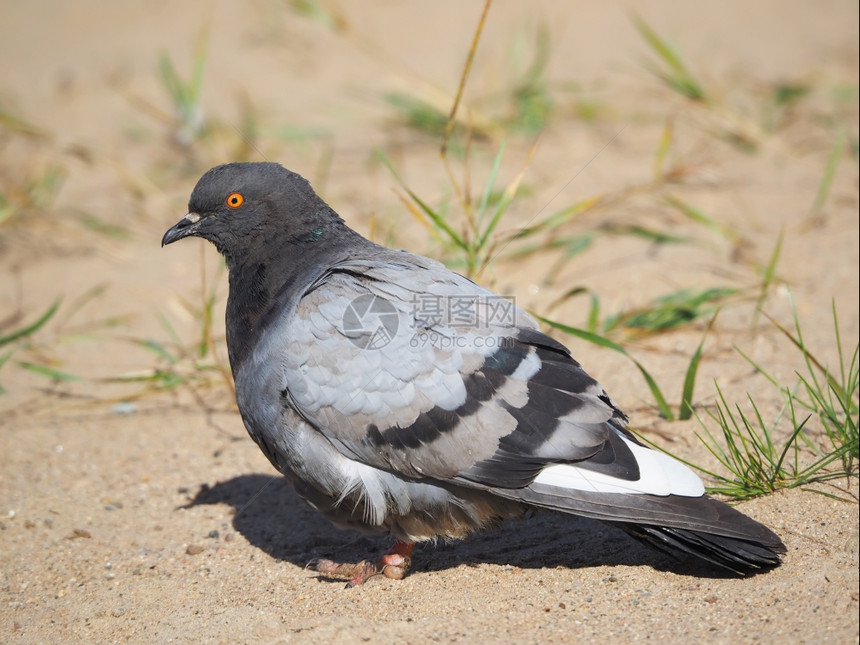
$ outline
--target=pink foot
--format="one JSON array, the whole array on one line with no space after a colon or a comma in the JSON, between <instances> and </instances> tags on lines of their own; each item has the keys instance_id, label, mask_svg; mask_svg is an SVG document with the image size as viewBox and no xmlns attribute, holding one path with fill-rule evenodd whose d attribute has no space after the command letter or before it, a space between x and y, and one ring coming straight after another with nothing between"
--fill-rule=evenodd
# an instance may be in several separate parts
<instances>
[{"instance_id":1,"label":"pink foot","mask_svg":"<svg viewBox=\"0 0 860 645\"><path fill-rule=\"evenodd\" d=\"M375 562L363 561L355 564L347 563L337 563L330 560L321 560L315 563L314 568L317 572L336 577L349 579L347 589L364 584L369 579L380 574L391 579L401 579L405 577L411 565L411 555L416 544L398 540L387 553Z\"/></svg>"}]
</instances>

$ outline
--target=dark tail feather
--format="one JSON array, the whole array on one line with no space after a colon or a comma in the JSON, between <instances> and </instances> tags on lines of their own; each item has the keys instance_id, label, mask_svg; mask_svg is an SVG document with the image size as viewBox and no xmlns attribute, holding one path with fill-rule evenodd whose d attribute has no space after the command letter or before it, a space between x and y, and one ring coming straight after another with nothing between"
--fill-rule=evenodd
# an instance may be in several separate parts
<instances>
[{"instance_id":1,"label":"dark tail feather","mask_svg":"<svg viewBox=\"0 0 860 645\"><path fill-rule=\"evenodd\" d=\"M780 565L780 555L785 553L785 547L778 539L774 542L764 543L754 540L748 540L677 528L619 523L614 523L634 537L674 557L684 554L695 556L723 569L742 575L748 575L757 571L774 567Z\"/></svg>"},{"instance_id":2,"label":"dark tail feather","mask_svg":"<svg viewBox=\"0 0 860 645\"><path fill-rule=\"evenodd\" d=\"M684 554L695 556L721 568L743 575L778 565L786 549L778 536L765 526L724 503L704 495L700 497L660 496L632 494L599 493L546 486L533 486L511 491L493 489L496 494L509 496L544 508L591 517L618 526L632 535L661 550L675 555Z\"/></svg>"}]
</instances>

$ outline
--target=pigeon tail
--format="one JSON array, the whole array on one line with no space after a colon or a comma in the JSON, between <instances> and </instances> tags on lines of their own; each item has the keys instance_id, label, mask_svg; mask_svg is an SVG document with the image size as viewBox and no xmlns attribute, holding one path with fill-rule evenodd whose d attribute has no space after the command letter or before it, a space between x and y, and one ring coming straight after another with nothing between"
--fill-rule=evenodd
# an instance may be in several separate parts
<instances>
[{"instance_id":1,"label":"pigeon tail","mask_svg":"<svg viewBox=\"0 0 860 645\"><path fill-rule=\"evenodd\" d=\"M744 539L679 528L621 523L613 523L635 538L676 558L684 554L691 555L706 561L722 569L744 576L780 565L780 556L786 553L785 546L777 539L764 542L753 539Z\"/></svg>"},{"instance_id":2,"label":"pigeon tail","mask_svg":"<svg viewBox=\"0 0 860 645\"><path fill-rule=\"evenodd\" d=\"M729 505L705 495L694 497L589 492L543 486L533 486L516 492L516 498L542 508L594 518L619 527L635 538L675 557L692 555L735 574L744 575L779 565L781 556L787 551L779 537L764 525L748 517Z\"/></svg>"}]
</instances>

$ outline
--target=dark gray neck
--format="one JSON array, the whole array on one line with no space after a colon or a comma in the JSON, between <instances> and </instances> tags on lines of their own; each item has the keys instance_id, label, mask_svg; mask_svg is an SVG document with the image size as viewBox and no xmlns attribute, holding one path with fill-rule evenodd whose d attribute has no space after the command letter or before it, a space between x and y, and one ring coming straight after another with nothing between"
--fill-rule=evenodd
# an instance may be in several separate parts
<instances>
[{"instance_id":1,"label":"dark gray neck","mask_svg":"<svg viewBox=\"0 0 860 645\"><path fill-rule=\"evenodd\" d=\"M312 232L306 240L283 236L266 239L265 248L256 248L241 258L225 254L229 272L229 293L226 312L227 340L229 358L234 375L260 339L262 332L278 318L293 309L307 289L333 266L372 244L337 220L322 232Z\"/></svg>"}]
</instances>

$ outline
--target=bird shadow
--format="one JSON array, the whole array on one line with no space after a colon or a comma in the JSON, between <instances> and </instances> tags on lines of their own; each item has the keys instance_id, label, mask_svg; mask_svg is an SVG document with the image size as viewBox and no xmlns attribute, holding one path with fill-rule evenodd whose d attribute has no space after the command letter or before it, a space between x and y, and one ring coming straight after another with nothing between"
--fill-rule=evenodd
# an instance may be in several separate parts
<instances>
[{"instance_id":1,"label":"bird shadow","mask_svg":"<svg viewBox=\"0 0 860 645\"><path fill-rule=\"evenodd\" d=\"M491 564L533 569L558 567L572 569L600 566L648 566L682 575L713 578L737 577L699 562L694 558L674 559L633 539L616 527L594 520L562 513L536 512L521 520L508 520L497 528L477 533L462 541L419 545L413 557L413 571L440 571L462 565ZM322 516L303 502L283 477L249 473L211 486L204 483L192 500L181 508L191 508L202 505L227 504L235 510L232 522L234 529L255 546L274 558L303 567L318 559L327 558L342 562L355 562L378 557L391 545L391 539L366 536L356 532L337 529Z\"/></svg>"}]
</instances>

